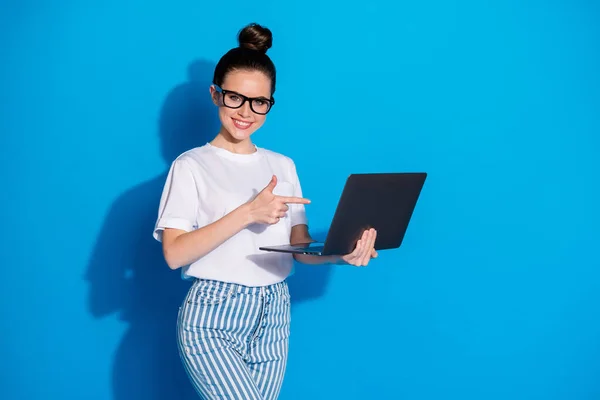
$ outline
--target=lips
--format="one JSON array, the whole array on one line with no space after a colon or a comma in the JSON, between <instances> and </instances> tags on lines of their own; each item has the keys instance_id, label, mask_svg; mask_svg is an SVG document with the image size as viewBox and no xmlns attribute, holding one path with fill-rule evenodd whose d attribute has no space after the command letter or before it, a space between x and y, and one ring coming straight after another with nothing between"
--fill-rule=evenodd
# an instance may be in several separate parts
<instances>
[{"instance_id":1,"label":"lips","mask_svg":"<svg viewBox=\"0 0 600 400\"><path fill-rule=\"evenodd\" d=\"M236 128L243 130L248 129L252 124L252 122L248 122L239 120L232 118L234 124Z\"/></svg>"}]
</instances>

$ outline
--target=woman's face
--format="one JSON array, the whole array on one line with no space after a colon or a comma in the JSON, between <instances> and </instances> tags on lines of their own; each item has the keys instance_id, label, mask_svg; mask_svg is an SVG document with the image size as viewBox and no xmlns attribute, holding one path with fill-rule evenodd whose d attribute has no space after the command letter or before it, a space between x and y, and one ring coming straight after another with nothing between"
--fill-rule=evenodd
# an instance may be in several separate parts
<instances>
[{"instance_id":1,"label":"woman's face","mask_svg":"<svg viewBox=\"0 0 600 400\"><path fill-rule=\"evenodd\" d=\"M266 115L258 114L252 110L249 101L245 101L241 107L237 108L231 108L231 106L235 106L243 99L234 93L226 93L225 97L212 85L210 89L213 101L219 108L219 117L223 128L231 137L236 142L242 142L263 125L266 119ZM263 73L258 71L238 70L234 70L226 75L221 88L224 92L233 92L251 98L263 98L266 100L271 99L271 83L269 78ZM253 104L256 111L263 112L266 102L257 101Z\"/></svg>"}]
</instances>

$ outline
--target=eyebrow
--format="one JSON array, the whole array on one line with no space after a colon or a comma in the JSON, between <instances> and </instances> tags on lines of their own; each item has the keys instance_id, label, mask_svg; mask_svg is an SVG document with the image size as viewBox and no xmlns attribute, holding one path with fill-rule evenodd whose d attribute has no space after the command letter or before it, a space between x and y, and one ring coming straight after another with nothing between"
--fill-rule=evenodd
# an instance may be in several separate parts
<instances>
[{"instance_id":1,"label":"eyebrow","mask_svg":"<svg viewBox=\"0 0 600 400\"><path fill-rule=\"evenodd\" d=\"M226 92L231 92L248 98L253 99L259 99L270 100L270 97L260 96L255 97L249 96L234 90L224 89L226 88L222 88L220 89Z\"/></svg>"}]
</instances>

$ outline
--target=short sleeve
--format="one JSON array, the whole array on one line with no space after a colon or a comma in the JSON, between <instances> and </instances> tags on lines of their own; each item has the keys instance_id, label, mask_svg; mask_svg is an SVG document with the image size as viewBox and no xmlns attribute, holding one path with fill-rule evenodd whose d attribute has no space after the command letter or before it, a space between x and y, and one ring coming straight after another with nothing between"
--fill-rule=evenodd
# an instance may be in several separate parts
<instances>
[{"instance_id":1,"label":"short sleeve","mask_svg":"<svg viewBox=\"0 0 600 400\"><path fill-rule=\"evenodd\" d=\"M304 204L290 204L290 214L291 226L300 225L304 224L308 225L305 208ZM297 172L295 164L292 160L291 163L291 173L292 181L294 185L294 192L293 196L298 197L303 197L302 190L299 178Z\"/></svg>"},{"instance_id":2,"label":"short sleeve","mask_svg":"<svg viewBox=\"0 0 600 400\"><path fill-rule=\"evenodd\" d=\"M162 232L167 228L171 228L183 230L187 232L192 231L196 225L199 199L198 198L198 191L190 165L183 159L176 159L172 164L167 177L160 200L158 216L153 235L156 240L162 241Z\"/></svg>"}]
</instances>

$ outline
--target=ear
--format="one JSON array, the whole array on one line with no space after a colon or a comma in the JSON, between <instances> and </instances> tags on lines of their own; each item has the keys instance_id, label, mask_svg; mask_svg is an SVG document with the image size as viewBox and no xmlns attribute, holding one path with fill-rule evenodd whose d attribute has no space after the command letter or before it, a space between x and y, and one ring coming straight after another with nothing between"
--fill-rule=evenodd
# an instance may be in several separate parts
<instances>
[{"instance_id":1,"label":"ear","mask_svg":"<svg viewBox=\"0 0 600 400\"><path fill-rule=\"evenodd\" d=\"M211 96L211 98L213 102L216 106L220 106L220 102L219 93L216 89L214 85L211 85L209 89Z\"/></svg>"}]
</instances>

